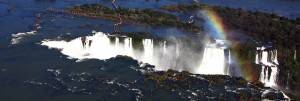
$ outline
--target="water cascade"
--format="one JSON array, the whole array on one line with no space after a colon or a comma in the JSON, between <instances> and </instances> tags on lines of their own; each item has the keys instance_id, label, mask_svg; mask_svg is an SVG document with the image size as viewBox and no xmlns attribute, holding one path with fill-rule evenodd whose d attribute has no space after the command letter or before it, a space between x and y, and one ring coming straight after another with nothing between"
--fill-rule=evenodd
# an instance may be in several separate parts
<instances>
[{"instance_id":1,"label":"water cascade","mask_svg":"<svg viewBox=\"0 0 300 101\"><path fill-rule=\"evenodd\" d=\"M260 64L261 66L261 68L260 81L264 83L266 85L264 86L273 87L277 87L277 86L276 82L279 69L278 68L277 51L278 50L270 49L269 49L265 47L258 47L257 49L256 60L256 64Z\"/></svg>"},{"instance_id":2,"label":"water cascade","mask_svg":"<svg viewBox=\"0 0 300 101\"><path fill-rule=\"evenodd\" d=\"M297 60L297 51L295 49L294 54L294 60Z\"/></svg>"},{"instance_id":3,"label":"water cascade","mask_svg":"<svg viewBox=\"0 0 300 101\"><path fill-rule=\"evenodd\" d=\"M108 59L114 57L118 55L124 55L129 56L144 63L148 63L156 66L156 70L165 70L172 69L180 71L188 71L192 73L201 74L213 74L228 75L229 70L230 58L230 51L216 43L210 43L206 45L204 51L195 50L185 45L180 42L172 42L175 44L171 44L166 41L155 41L152 39L141 39L139 42L135 39L128 37L124 37L110 36L105 34L101 32L95 32L95 35L85 37L86 46L82 45L82 38L77 38L72 40L68 42L64 41L56 41L46 40L42 41L41 45L46 46L50 48L58 49L65 55L69 56L69 58L81 60L86 59L99 59L103 60Z\"/></svg>"},{"instance_id":4,"label":"water cascade","mask_svg":"<svg viewBox=\"0 0 300 101\"><path fill-rule=\"evenodd\" d=\"M227 67L226 69L225 62L226 62L224 49L215 47L213 46L209 46L211 47L206 47L204 50L203 58L201 64L200 63L200 68L198 69L198 73L203 74L228 74L226 73ZM213 68L215 69L212 69Z\"/></svg>"}]
</instances>

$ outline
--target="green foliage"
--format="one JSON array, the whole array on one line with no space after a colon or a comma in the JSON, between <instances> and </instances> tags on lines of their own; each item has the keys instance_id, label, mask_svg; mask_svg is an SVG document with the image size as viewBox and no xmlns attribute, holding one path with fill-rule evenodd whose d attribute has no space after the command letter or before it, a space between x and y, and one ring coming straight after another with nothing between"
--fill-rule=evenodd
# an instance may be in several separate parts
<instances>
[{"instance_id":1,"label":"green foliage","mask_svg":"<svg viewBox=\"0 0 300 101\"><path fill-rule=\"evenodd\" d=\"M119 8L116 10L114 10L99 4L86 4L79 6L75 6L71 8L68 9L68 11L73 12L79 12L81 16L82 15L95 17L94 16L101 18L104 18L112 20L119 20L119 15L117 14L120 14L123 20L129 22L135 22L142 23L150 25L163 25L176 27L195 32L197 32L201 29L196 26L192 24L186 23L181 21L174 15L157 11L150 9L137 9L123 8Z\"/></svg>"},{"instance_id":2,"label":"green foliage","mask_svg":"<svg viewBox=\"0 0 300 101\"><path fill-rule=\"evenodd\" d=\"M211 6L203 4L193 4L191 5L178 5L164 6L163 9L171 11L186 12L188 12L198 10L206 10L206 8L208 8L214 10L223 20L226 26L230 29L236 29L243 30L245 34L246 34L252 37L257 41L259 41L265 43L272 42L276 48L279 47L286 47L299 46L300 44L300 34L299 36L300 30L300 18L299 18L295 20L290 20L286 18L278 16L274 14L270 14L259 12L258 11L254 12L247 11L240 9L234 9L226 7Z\"/></svg>"},{"instance_id":3,"label":"green foliage","mask_svg":"<svg viewBox=\"0 0 300 101\"><path fill-rule=\"evenodd\" d=\"M299 55L300 39L300 18L293 20L282 17L275 14L269 14L256 11L256 12L247 11L240 9L234 9L226 7L212 6L207 5L203 4L193 4L191 5L177 5L165 6L161 9L164 9L170 11L185 12L189 12L197 10L205 10L209 9L215 11L222 19L227 28L234 30L235 29L242 30L246 34L251 37L255 40L264 44L271 42L275 49L278 49L278 58L280 66L281 71L280 72L280 77L289 75L289 77L282 77L289 82L288 86L294 89L299 90L300 80L300 65L299 56L296 56L298 60L294 60L294 51L296 48ZM234 52L241 63L253 62L255 58L255 45L248 44L234 44L231 48Z\"/></svg>"},{"instance_id":4,"label":"green foliage","mask_svg":"<svg viewBox=\"0 0 300 101\"><path fill-rule=\"evenodd\" d=\"M289 75L290 77L288 78L289 86L293 87L295 89L300 89L299 84L300 86L300 72L299 74L300 70L300 63L299 61L295 61L293 58L289 58L284 65L284 68L285 66L288 70Z\"/></svg>"}]
</instances>

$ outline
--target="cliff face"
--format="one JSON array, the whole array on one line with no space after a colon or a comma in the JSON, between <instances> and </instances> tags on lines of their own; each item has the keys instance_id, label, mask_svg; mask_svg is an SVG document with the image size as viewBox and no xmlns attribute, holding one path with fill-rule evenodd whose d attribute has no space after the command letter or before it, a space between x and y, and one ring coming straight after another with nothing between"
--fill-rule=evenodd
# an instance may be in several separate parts
<instances>
[{"instance_id":1,"label":"cliff face","mask_svg":"<svg viewBox=\"0 0 300 101\"><path fill-rule=\"evenodd\" d=\"M235 9L224 7L213 6L202 4L194 4L190 5L176 5L166 6L161 8L170 11L181 12L185 12L198 11L210 9L216 11L218 14L224 21L225 26L229 29L238 30L247 35L258 43L252 43L258 46L263 46L267 44L271 44L273 49L277 49L278 66L279 70L277 82L283 89L288 88L293 91L296 91L300 89L298 85L300 84L300 65L299 67L300 59L300 39L300 29L299 27L300 23L300 19L298 18L294 20L285 18L274 14L270 14L259 12L255 12L247 11L240 9ZM253 57L256 53L250 52L257 50L254 48L250 48L251 45L243 45L239 47L237 46L232 46L234 51L236 52L236 55L239 59L241 65L246 69L244 73L249 74L253 72L246 70L249 66L254 69L251 69L257 72L261 72L261 69L257 69L257 67L251 63L254 63ZM259 77L252 77L252 80L258 80Z\"/></svg>"},{"instance_id":2,"label":"cliff face","mask_svg":"<svg viewBox=\"0 0 300 101\"><path fill-rule=\"evenodd\" d=\"M299 75L300 69L300 65L299 54L296 53L300 51L299 48L297 49L279 49L278 54L278 60L280 69L279 74L280 76L278 77L279 81L278 80L279 85L280 85L284 88L288 90L292 91L299 94L299 92L297 92L300 88L298 85L300 85L300 73Z\"/></svg>"},{"instance_id":3,"label":"cliff face","mask_svg":"<svg viewBox=\"0 0 300 101\"><path fill-rule=\"evenodd\" d=\"M256 54L256 47L267 45L271 44L272 48L273 49L277 50L278 66L279 71L276 82L283 88L292 88L296 91L300 89L297 85L300 85L300 72L299 60L300 54L300 29L299 27L300 23L300 19L292 20L273 14L268 14L259 12L255 12L245 11L241 9L235 9L223 7L211 6L203 4L194 4L190 5L174 5L162 7L162 10L165 10L173 12L174 11L181 13L191 12L196 11L201 11L209 9L215 11L224 21L224 25L229 29L237 30L254 40L256 42L241 42L241 40L234 42L230 47L234 54L238 63L242 70L241 71L244 75L245 79L253 81L259 81L260 77L260 73L263 72L261 67L254 63ZM184 29L189 31L196 32L202 31L203 29L197 26L192 23L186 23L179 20L176 16L171 14L153 10L147 9L142 10L138 9L130 9L122 8L115 10L103 6L98 4L92 4L88 5L76 6L61 12L82 16L96 18L102 18L111 20L115 21L119 18L118 14L121 14L125 22L136 22L151 25L162 25L171 26Z\"/></svg>"}]
</instances>

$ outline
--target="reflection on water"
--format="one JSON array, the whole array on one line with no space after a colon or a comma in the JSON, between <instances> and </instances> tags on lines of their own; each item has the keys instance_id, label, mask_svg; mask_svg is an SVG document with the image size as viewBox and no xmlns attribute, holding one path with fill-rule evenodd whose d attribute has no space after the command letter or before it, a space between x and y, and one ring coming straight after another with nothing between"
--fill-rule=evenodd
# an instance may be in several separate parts
<instances>
[{"instance_id":1,"label":"reflection on water","mask_svg":"<svg viewBox=\"0 0 300 101\"><path fill-rule=\"evenodd\" d=\"M179 41L173 42L171 43L167 41L156 41L152 39L136 39L128 37L124 37L110 36L105 34L101 32L97 32L92 36L77 38L68 42L64 41L58 41L44 40L41 45L46 46L50 48L58 49L65 55L69 56L69 58L81 60L86 59L99 59L103 60L108 59L114 57L118 55L124 55L129 56L140 61L144 63L148 63L156 66L156 70L163 70L174 69L180 71L188 71L193 73L202 74L216 74L227 75L226 71L228 67L225 63L229 63L229 59L225 59L226 56L224 47L220 47L216 44L207 45L203 52L198 50L195 50L191 47L185 45Z\"/></svg>"}]
</instances>

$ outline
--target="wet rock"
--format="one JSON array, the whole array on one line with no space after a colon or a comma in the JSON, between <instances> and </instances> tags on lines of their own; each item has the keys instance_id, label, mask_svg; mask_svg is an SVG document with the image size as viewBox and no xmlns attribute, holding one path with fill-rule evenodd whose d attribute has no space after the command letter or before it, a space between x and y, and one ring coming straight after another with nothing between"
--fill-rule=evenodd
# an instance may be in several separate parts
<instances>
[{"instance_id":1,"label":"wet rock","mask_svg":"<svg viewBox=\"0 0 300 101\"><path fill-rule=\"evenodd\" d=\"M263 88L252 86L256 84L248 82L242 78L226 76L227 75L206 75L192 74L188 72L180 72L172 70L164 71L155 71L153 66L149 64L141 64L129 57L123 56L118 56L114 58L106 60L104 64L100 67L105 69L94 74L87 72L69 72L59 69L46 69L47 74L43 80L29 80L25 82L33 86L33 87L46 89L54 96L68 94L73 94L95 96L99 94L104 95L111 100L121 98L125 98L122 100L129 100L133 98L139 100L149 100L147 99L158 100L152 97L154 96L162 95L165 97L170 96L168 97L184 100L229 100L227 101L252 100L257 101L264 99L273 99L278 100L284 99L282 93L279 92L270 88Z\"/></svg>"},{"instance_id":2,"label":"wet rock","mask_svg":"<svg viewBox=\"0 0 300 101\"><path fill-rule=\"evenodd\" d=\"M150 39L148 38L154 39L158 39L158 37L150 33L146 32L115 32L111 33L111 35L118 36L123 36L130 37L136 39L148 39L146 38Z\"/></svg>"},{"instance_id":3,"label":"wet rock","mask_svg":"<svg viewBox=\"0 0 300 101\"><path fill-rule=\"evenodd\" d=\"M262 99L275 100L285 99L283 93L279 91L277 91L273 89L269 89L264 91L263 90L262 96L261 94Z\"/></svg>"},{"instance_id":4,"label":"wet rock","mask_svg":"<svg viewBox=\"0 0 300 101\"><path fill-rule=\"evenodd\" d=\"M259 88L264 88L264 84L262 82L258 81L250 81L249 83L248 81L248 86Z\"/></svg>"}]
</instances>

